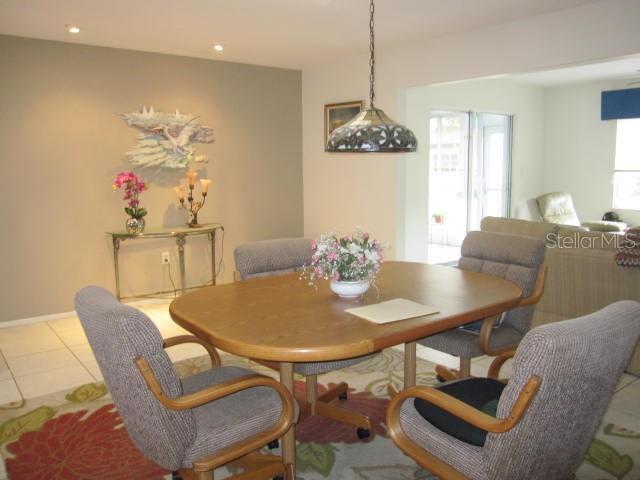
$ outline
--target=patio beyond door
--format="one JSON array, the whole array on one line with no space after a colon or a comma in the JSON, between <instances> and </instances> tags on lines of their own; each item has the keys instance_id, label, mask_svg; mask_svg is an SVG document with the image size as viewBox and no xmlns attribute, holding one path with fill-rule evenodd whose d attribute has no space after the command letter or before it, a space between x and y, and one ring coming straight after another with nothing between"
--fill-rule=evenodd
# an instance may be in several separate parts
<instances>
[{"instance_id":1,"label":"patio beyond door","mask_svg":"<svg viewBox=\"0 0 640 480\"><path fill-rule=\"evenodd\" d=\"M508 115L476 112L435 111L430 114L429 183L429 230L428 263L445 263L455 261L460 257L460 246L467 232L479 229L481 219L486 216L508 216L510 192L511 136L512 117Z\"/></svg>"}]
</instances>

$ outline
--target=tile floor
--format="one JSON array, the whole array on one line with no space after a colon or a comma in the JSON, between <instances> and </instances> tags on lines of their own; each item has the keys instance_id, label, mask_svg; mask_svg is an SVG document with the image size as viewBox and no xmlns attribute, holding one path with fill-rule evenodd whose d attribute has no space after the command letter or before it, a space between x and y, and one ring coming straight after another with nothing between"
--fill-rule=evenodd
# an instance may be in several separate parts
<instances>
[{"instance_id":1,"label":"tile floor","mask_svg":"<svg viewBox=\"0 0 640 480\"><path fill-rule=\"evenodd\" d=\"M36 397L63 390L79 385L102 380L102 376L77 316L34 324L0 329L0 404ZM188 333L170 319L167 308L168 304L164 302L139 305L153 320L165 338ZM168 350L170 357L175 361L205 354L205 350L198 345L188 344L174 347Z\"/></svg>"},{"instance_id":2,"label":"tile floor","mask_svg":"<svg viewBox=\"0 0 640 480\"><path fill-rule=\"evenodd\" d=\"M77 316L34 324L0 329L0 404L41 396L88 383L102 380L102 376ZM633 417L635 423L640 423L640 383L635 375L624 374L606 415ZM172 321L168 313L168 302L157 301L136 305L153 320L165 338L188 333ZM205 351L200 345L187 344L169 348L168 353L173 361L204 355ZM420 346L417 353L423 359L456 367L457 358ZM485 376L492 359L487 357L482 357L472 361L472 375ZM501 373L508 377L510 372L508 362ZM0 461L0 479L4 478L4 464Z\"/></svg>"}]
</instances>

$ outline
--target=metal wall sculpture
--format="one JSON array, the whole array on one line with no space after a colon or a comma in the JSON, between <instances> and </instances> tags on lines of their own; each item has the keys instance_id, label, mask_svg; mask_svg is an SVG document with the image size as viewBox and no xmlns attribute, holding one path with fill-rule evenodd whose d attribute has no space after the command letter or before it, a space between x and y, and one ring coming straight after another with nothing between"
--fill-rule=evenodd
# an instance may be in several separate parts
<instances>
[{"instance_id":1,"label":"metal wall sculpture","mask_svg":"<svg viewBox=\"0 0 640 480\"><path fill-rule=\"evenodd\" d=\"M145 167L155 166L176 169L187 168L194 163L206 162L208 158L204 155L197 155L191 143L214 143L214 130L210 127L204 126L198 121L199 117L188 114L181 114L178 110L174 113L155 112L152 106L148 109L144 106L142 111L122 114L128 125L140 129L137 145L126 154L132 164Z\"/></svg>"}]
</instances>

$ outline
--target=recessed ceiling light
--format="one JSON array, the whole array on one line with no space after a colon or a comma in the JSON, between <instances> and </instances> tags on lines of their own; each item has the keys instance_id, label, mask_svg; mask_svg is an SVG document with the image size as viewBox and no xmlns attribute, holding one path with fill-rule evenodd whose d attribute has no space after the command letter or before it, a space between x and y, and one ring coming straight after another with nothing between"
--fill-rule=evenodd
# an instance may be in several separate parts
<instances>
[{"instance_id":1,"label":"recessed ceiling light","mask_svg":"<svg viewBox=\"0 0 640 480\"><path fill-rule=\"evenodd\" d=\"M222 52L224 49L224 47L220 44L216 44L212 47L218 52Z\"/></svg>"},{"instance_id":2,"label":"recessed ceiling light","mask_svg":"<svg viewBox=\"0 0 640 480\"><path fill-rule=\"evenodd\" d=\"M80 28L78 26L74 25L66 25L66 27L69 33L76 34L80 32Z\"/></svg>"}]
</instances>

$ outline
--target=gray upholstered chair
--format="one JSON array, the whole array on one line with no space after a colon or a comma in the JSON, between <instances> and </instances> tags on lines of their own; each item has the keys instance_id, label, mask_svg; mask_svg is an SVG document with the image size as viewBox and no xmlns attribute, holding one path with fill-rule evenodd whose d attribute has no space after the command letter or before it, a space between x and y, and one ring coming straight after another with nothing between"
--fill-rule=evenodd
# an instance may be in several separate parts
<instances>
[{"instance_id":1,"label":"gray upholstered chair","mask_svg":"<svg viewBox=\"0 0 640 480\"><path fill-rule=\"evenodd\" d=\"M105 380L131 439L144 455L166 469L179 471L184 478L213 479L213 468L248 455L257 467L256 474L265 478L283 473L293 480L292 466L284 464L281 457L256 455L255 451L284 434L294 423L295 402L284 386L272 379L239 367L219 367L219 358L214 348L191 336L185 335L164 341L158 329L146 315L135 308L119 303L115 297L101 287L86 287L77 293L75 300L76 310ZM164 348L186 342L200 343L209 351L214 368L180 380Z\"/></svg>"},{"instance_id":2,"label":"gray upholstered chair","mask_svg":"<svg viewBox=\"0 0 640 480\"><path fill-rule=\"evenodd\" d=\"M475 378L456 381L435 388L415 387L401 392L391 400L387 413L387 423L393 442L423 467L443 479L506 480L534 479L561 480L572 478L595 434L624 369L640 336L640 302L622 301L587 316L537 327L527 334L515 353L512 376L506 385L496 379L501 364L510 354L495 359L489 374L494 378Z\"/></svg>"},{"instance_id":3,"label":"gray upholstered chair","mask_svg":"<svg viewBox=\"0 0 640 480\"><path fill-rule=\"evenodd\" d=\"M309 264L313 253L310 240L303 238L287 238L252 242L237 246L234 252L236 268L236 279L241 280L246 280L290 273L300 271L305 264ZM348 385L344 382L339 383L321 395L317 396L317 375L347 367L369 359L374 355L367 356L337 361L294 364L294 371L305 376L306 380L306 398L296 398L301 406L301 421L309 415L318 414L342 422L356 426L359 438L368 438L373 431L371 421L367 416L360 413L342 408L331 402L337 398L342 399L347 399ZM269 362L262 363L276 369L277 365Z\"/></svg>"},{"instance_id":4,"label":"gray upholstered chair","mask_svg":"<svg viewBox=\"0 0 640 480\"><path fill-rule=\"evenodd\" d=\"M471 359L483 355L495 356L505 351L513 350L530 328L533 315L534 305L542 295L546 268L543 264L546 249L544 241L531 237L474 231L466 236L461 247L461 256L458 267L465 270L479 272L504 278L518 284L523 289L523 298L518 307L500 316L488 318L463 327L454 329L422 339L420 344L461 358L459 372L439 365L436 370L441 378L449 380L460 377L464 378L470 376Z\"/></svg>"}]
</instances>

